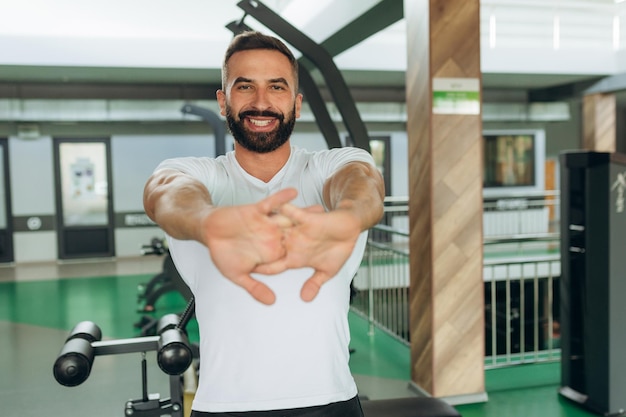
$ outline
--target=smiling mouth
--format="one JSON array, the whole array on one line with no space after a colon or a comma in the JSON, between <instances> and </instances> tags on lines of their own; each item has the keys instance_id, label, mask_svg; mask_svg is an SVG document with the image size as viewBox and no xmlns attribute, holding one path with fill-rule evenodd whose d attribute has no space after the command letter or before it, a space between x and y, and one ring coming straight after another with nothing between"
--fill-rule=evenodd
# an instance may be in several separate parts
<instances>
[{"instance_id":1,"label":"smiling mouth","mask_svg":"<svg viewBox=\"0 0 626 417\"><path fill-rule=\"evenodd\" d=\"M258 127L265 127L272 123L273 121L273 119L269 120L262 120L250 118L247 119L251 122L250 123Z\"/></svg>"}]
</instances>

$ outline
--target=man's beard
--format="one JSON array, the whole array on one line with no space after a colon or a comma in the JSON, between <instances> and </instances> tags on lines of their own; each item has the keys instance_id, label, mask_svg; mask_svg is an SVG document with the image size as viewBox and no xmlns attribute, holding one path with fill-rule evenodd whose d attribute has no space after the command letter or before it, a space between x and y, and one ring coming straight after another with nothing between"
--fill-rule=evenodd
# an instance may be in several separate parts
<instances>
[{"instance_id":1,"label":"man's beard","mask_svg":"<svg viewBox=\"0 0 626 417\"><path fill-rule=\"evenodd\" d=\"M251 151L261 153L266 153L274 151L287 142L293 131L295 124L295 104L287 119L283 114L276 113L269 111L252 111L254 110L243 111L238 114L238 122L234 117L230 106L226 104L226 116L228 127L236 142L244 148ZM261 133L248 131L244 124L245 117L273 117L278 119L279 125L274 131Z\"/></svg>"}]
</instances>

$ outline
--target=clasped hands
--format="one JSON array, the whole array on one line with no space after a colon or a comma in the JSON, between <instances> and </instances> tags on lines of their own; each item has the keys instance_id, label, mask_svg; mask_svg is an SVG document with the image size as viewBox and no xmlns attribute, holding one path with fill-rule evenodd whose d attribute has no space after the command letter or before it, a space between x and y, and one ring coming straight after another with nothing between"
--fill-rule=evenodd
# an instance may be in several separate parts
<instances>
[{"instance_id":1,"label":"clasped hands","mask_svg":"<svg viewBox=\"0 0 626 417\"><path fill-rule=\"evenodd\" d=\"M289 203L297 196L297 190L290 188L279 191L254 204L214 208L202 221L204 243L209 249L214 263L224 276L247 291L258 301L267 305L275 303L275 295L268 286L252 277L251 273L277 274L291 268L312 267L315 273L303 284L300 296L305 301L311 301L316 297L322 285L336 275L351 254L360 233L360 223L353 213L346 210L332 210L327 212L319 205L303 208L297 207Z\"/></svg>"}]
</instances>

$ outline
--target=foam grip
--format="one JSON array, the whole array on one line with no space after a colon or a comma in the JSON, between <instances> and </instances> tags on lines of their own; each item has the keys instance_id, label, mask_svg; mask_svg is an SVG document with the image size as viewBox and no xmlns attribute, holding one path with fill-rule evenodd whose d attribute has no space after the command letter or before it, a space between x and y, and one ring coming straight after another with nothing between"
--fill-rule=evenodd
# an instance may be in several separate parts
<instances>
[{"instance_id":1,"label":"foam grip","mask_svg":"<svg viewBox=\"0 0 626 417\"><path fill-rule=\"evenodd\" d=\"M84 339L91 343L95 341L100 341L102 337L102 333L100 328L94 323L90 321L85 321L77 323L71 331L66 341L77 338Z\"/></svg>"},{"instance_id":2,"label":"foam grip","mask_svg":"<svg viewBox=\"0 0 626 417\"><path fill-rule=\"evenodd\" d=\"M180 319L177 314L172 313L162 316L157 323L156 332L157 335L160 335L166 331L170 329L177 327Z\"/></svg>"},{"instance_id":3,"label":"foam grip","mask_svg":"<svg viewBox=\"0 0 626 417\"><path fill-rule=\"evenodd\" d=\"M161 333L158 345L157 362L160 368L166 373L170 375L180 375L191 365L193 358L192 351L186 336L182 330L177 328L171 328Z\"/></svg>"},{"instance_id":4,"label":"foam grip","mask_svg":"<svg viewBox=\"0 0 626 417\"><path fill-rule=\"evenodd\" d=\"M74 338L69 340L65 343L54 364L53 371L54 376L58 383L65 386L71 387L79 385L85 381L89 376L94 359L94 350L89 341L83 338Z\"/></svg>"}]
</instances>

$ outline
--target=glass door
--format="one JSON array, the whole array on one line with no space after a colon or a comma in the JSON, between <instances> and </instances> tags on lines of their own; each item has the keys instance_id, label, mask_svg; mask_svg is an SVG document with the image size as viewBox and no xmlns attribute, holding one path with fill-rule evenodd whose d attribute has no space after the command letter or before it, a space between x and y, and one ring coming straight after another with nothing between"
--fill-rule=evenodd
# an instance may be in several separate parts
<instances>
[{"instance_id":1,"label":"glass door","mask_svg":"<svg viewBox=\"0 0 626 417\"><path fill-rule=\"evenodd\" d=\"M13 244L13 234L11 209L9 172L8 159L8 142L6 138L1 138L0 141L0 262L5 263L14 261Z\"/></svg>"},{"instance_id":2,"label":"glass door","mask_svg":"<svg viewBox=\"0 0 626 417\"><path fill-rule=\"evenodd\" d=\"M59 248L59 259L65 259L95 257L114 257L113 222L113 209L111 195L110 148L108 139L54 139L58 238Z\"/></svg>"}]
</instances>

